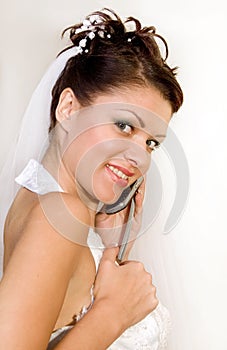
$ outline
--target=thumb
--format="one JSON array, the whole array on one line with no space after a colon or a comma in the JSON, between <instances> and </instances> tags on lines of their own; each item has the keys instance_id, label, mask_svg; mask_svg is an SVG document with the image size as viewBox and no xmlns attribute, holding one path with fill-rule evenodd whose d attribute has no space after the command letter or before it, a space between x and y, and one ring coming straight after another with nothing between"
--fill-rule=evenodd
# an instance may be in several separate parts
<instances>
[{"instance_id":1,"label":"thumb","mask_svg":"<svg viewBox=\"0 0 227 350\"><path fill-rule=\"evenodd\" d=\"M104 212L99 212L97 213L96 214L96 221L98 218L99 221L103 221L110 216Z\"/></svg>"},{"instance_id":2,"label":"thumb","mask_svg":"<svg viewBox=\"0 0 227 350\"><path fill-rule=\"evenodd\" d=\"M116 260L117 255L119 251L119 247L112 247L110 248L106 248L104 251L102 258L104 260L109 260L115 262Z\"/></svg>"}]
</instances>

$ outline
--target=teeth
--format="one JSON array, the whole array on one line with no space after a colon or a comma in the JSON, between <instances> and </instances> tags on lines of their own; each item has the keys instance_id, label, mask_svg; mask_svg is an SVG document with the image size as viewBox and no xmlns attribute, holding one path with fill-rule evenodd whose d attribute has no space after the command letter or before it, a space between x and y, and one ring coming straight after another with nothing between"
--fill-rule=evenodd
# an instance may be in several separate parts
<instances>
[{"instance_id":1,"label":"teeth","mask_svg":"<svg viewBox=\"0 0 227 350\"><path fill-rule=\"evenodd\" d=\"M112 166L107 164L107 167L114 173L119 177L126 180L128 179L128 176L127 176L121 171Z\"/></svg>"}]
</instances>

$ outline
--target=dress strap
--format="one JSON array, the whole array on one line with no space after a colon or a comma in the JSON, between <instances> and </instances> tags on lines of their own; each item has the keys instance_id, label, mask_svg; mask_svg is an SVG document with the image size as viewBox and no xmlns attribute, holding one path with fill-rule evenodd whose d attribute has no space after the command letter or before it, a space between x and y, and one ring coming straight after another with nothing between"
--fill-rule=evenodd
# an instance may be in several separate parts
<instances>
[{"instance_id":1,"label":"dress strap","mask_svg":"<svg viewBox=\"0 0 227 350\"><path fill-rule=\"evenodd\" d=\"M15 180L18 184L37 194L43 195L50 192L64 192L63 190L51 174L37 161L33 159L31 159L26 166L19 176L16 177Z\"/></svg>"}]
</instances>

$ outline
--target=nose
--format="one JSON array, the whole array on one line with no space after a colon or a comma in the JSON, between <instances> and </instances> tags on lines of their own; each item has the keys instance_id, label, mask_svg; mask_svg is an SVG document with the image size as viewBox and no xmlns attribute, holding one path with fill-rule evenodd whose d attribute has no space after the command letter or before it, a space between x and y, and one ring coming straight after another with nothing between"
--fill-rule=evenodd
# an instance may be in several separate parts
<instances>
[{"instance_id":1,"label":"nose","mask_svg":"<svg viewBox=\"0 0 227 350\"><path fill-rule=\"evenodd\" d=\"M146 140L147 140L147 136L143 135L134 135L134 136L129 143L127 149L124 154L125 158L132 166L137 168L142 172L140 173L144 173L148 170L150 163L150 154L147 149Z\"/></svg>"}]
</instances>

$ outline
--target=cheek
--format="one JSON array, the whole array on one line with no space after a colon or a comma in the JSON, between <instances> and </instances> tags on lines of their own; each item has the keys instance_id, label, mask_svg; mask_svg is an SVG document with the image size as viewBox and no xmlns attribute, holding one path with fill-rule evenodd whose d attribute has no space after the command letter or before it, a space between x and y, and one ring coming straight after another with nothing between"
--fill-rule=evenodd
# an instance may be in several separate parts
<instances>
[{"instance_id":1,"label":"cheek","mask_svg":"<svg viewBox=\"0 0 227 350\"><path fill-rule=\"evenodd\" d=\"M76 167L75 172L78 173L82 171L86 173L88 177L93 177L95 171L100 167L105 165L111 159L118 157L119 153L121 153L123 149L121 144L115 140L106 140L98 143L91 142L91 144L87 143L87 147L81 146L79 148L83 150L80 154Z\"/></svg>"},{"instance_id":2,"label":"cheek","mask_svg":"<svg viewBox=\"0 0 227 350\"><path fill-rule=\"evenodd\" d=\"M66 150L64 154L65 155L67 155L67 160L69 163L69 165L73 172L75 172L75 170L79 163L83 164L83 160L88 162L88 157L92 155L93 152L93 157L95 157L95 155L94 151L96 150L95 146L100 142L100 138L92 132L88 130L73 138L71 134L69 138L68 137Z\"/></svg>"},{"instance_id":3,"label":"cheek","mask_svg":"<svg viewBox=\"0 0 227 350\"><path fill-rule=\"evenodd\" d=\"M94 145L86 150L80 158L75 168L75 178L78 183L88 192L93 196L104 202L113 202L118 198L122 191L122 189L116 187L107 175L106 168L105 166L110 160L117 159L122 161L122 156L118 156L122 151L122 144L120 144L114 140L105 140Z\"/></svg>"}]
</instances>

